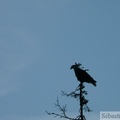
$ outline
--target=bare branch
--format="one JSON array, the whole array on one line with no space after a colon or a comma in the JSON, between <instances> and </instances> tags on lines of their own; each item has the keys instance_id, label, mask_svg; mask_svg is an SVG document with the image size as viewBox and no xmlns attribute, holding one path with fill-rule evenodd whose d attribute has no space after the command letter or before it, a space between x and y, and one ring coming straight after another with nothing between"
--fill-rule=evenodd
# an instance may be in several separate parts
<instances>
[{"instance_id":1,"label":"bare branch","mask_svg":"<svg viewBox=\"0 0 120 120\"><path fill-rule=\"evenodd\" d=\"M66 109L67 105L66 105L62 107L61 106L59 102L59 101L58 97L57 100L55 104L55 108L56 106L58 110L59 108L59 110L61 113L62 114L54 113L50 113L47 111L45 112L49 115L54 115L54 117L66 118L67 119L72 120L76 120L78 119L71 118L66 115L67 110Z\"/></svg>"},{"instance_id":2,"label":"bare branch","mask_svg":"<svg viewBox=\"0 0 120 120\"><path fill-rule=\"evenodd\" d=\"M59 114L55 113L50 113L46 111L47 114L50 115L54 115L54 117L66 118L67 119L72 120L76 120L78 119L70 118L70 117Z\"/></svg>"}]
</instances>

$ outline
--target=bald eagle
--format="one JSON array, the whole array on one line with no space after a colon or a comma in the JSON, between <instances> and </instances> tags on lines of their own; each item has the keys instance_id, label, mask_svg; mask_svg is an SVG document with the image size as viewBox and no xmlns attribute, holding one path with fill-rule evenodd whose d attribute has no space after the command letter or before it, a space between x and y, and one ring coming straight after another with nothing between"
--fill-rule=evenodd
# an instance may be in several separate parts
<instances>
[{"instance_id":1,"label":"bald eagle","mask_svg":"<svg viewBox=\"0 0 120 120\"><path fill-rule=\"evenodd\" d=\"M82 65L78 63L79 64L75 63L75 65L72 65L70 69L73 69L77 78L77 80L83 83L84 82L90 83L94 85L95 86L96 86L96 82L86 71L88 70L84 70L79 67L80 66Z\"/></svg>"}]
</instances>

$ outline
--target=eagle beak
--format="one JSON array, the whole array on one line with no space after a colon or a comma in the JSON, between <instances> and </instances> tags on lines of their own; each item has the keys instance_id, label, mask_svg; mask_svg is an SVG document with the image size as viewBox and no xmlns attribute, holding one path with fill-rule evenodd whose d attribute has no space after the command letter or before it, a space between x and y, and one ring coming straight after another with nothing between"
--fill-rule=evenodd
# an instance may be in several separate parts
<instances>
[{"instance_id":1,"label":"eagle beak","mask_svg":"<svg viewBox=\"0 0 120 120\"><path fill-rule=\"evenodd\" d=\"M71 66L70 69L73 69L73 66Z\"/></svg>"}]
</instances>

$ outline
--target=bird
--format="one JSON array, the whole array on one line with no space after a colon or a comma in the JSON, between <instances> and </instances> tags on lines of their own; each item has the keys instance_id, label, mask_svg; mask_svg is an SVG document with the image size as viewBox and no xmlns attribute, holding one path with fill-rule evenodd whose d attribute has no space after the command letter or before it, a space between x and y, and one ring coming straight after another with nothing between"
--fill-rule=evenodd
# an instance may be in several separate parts
<instances>
[{"instance_id":1,"label":"bird","mask_svg":"<svg viewBox=\"0 0 120 120\"><path fill-rule=\"evenodd\" d=\"M80 68L81 64L79 62L78 64L76 63L73 65L72 65L70 69L73 69L75 73L75 76L78 78L76 79L82 83L84 82L94 84L92 85L96 86L96 81L85 71L88 71L88 69L84 70Z\"/></svg>"}]
</instances>

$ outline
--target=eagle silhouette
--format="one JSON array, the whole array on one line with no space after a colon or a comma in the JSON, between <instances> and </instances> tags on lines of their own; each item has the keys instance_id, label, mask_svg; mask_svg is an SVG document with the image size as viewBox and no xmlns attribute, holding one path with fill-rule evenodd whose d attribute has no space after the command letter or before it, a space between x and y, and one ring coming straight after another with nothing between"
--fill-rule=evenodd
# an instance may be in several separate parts
<instances>
[{"instance_id":1,"label":"eagle silhouette","mask_svg":"<svg viewBox=\"0 0 120 120\"><path fill-rule=\"evenodd\" d=\"M82 84L84 82L94 84L92 85L96 86L96 81L86 72L87 70L88 69L84 70L81 68L80 69L81 64L79 63L77 64L76 62L74 66L73 64L70 69L73 69L77 78L77 80L81 82Z\"/></svg>"}]
</instances>

